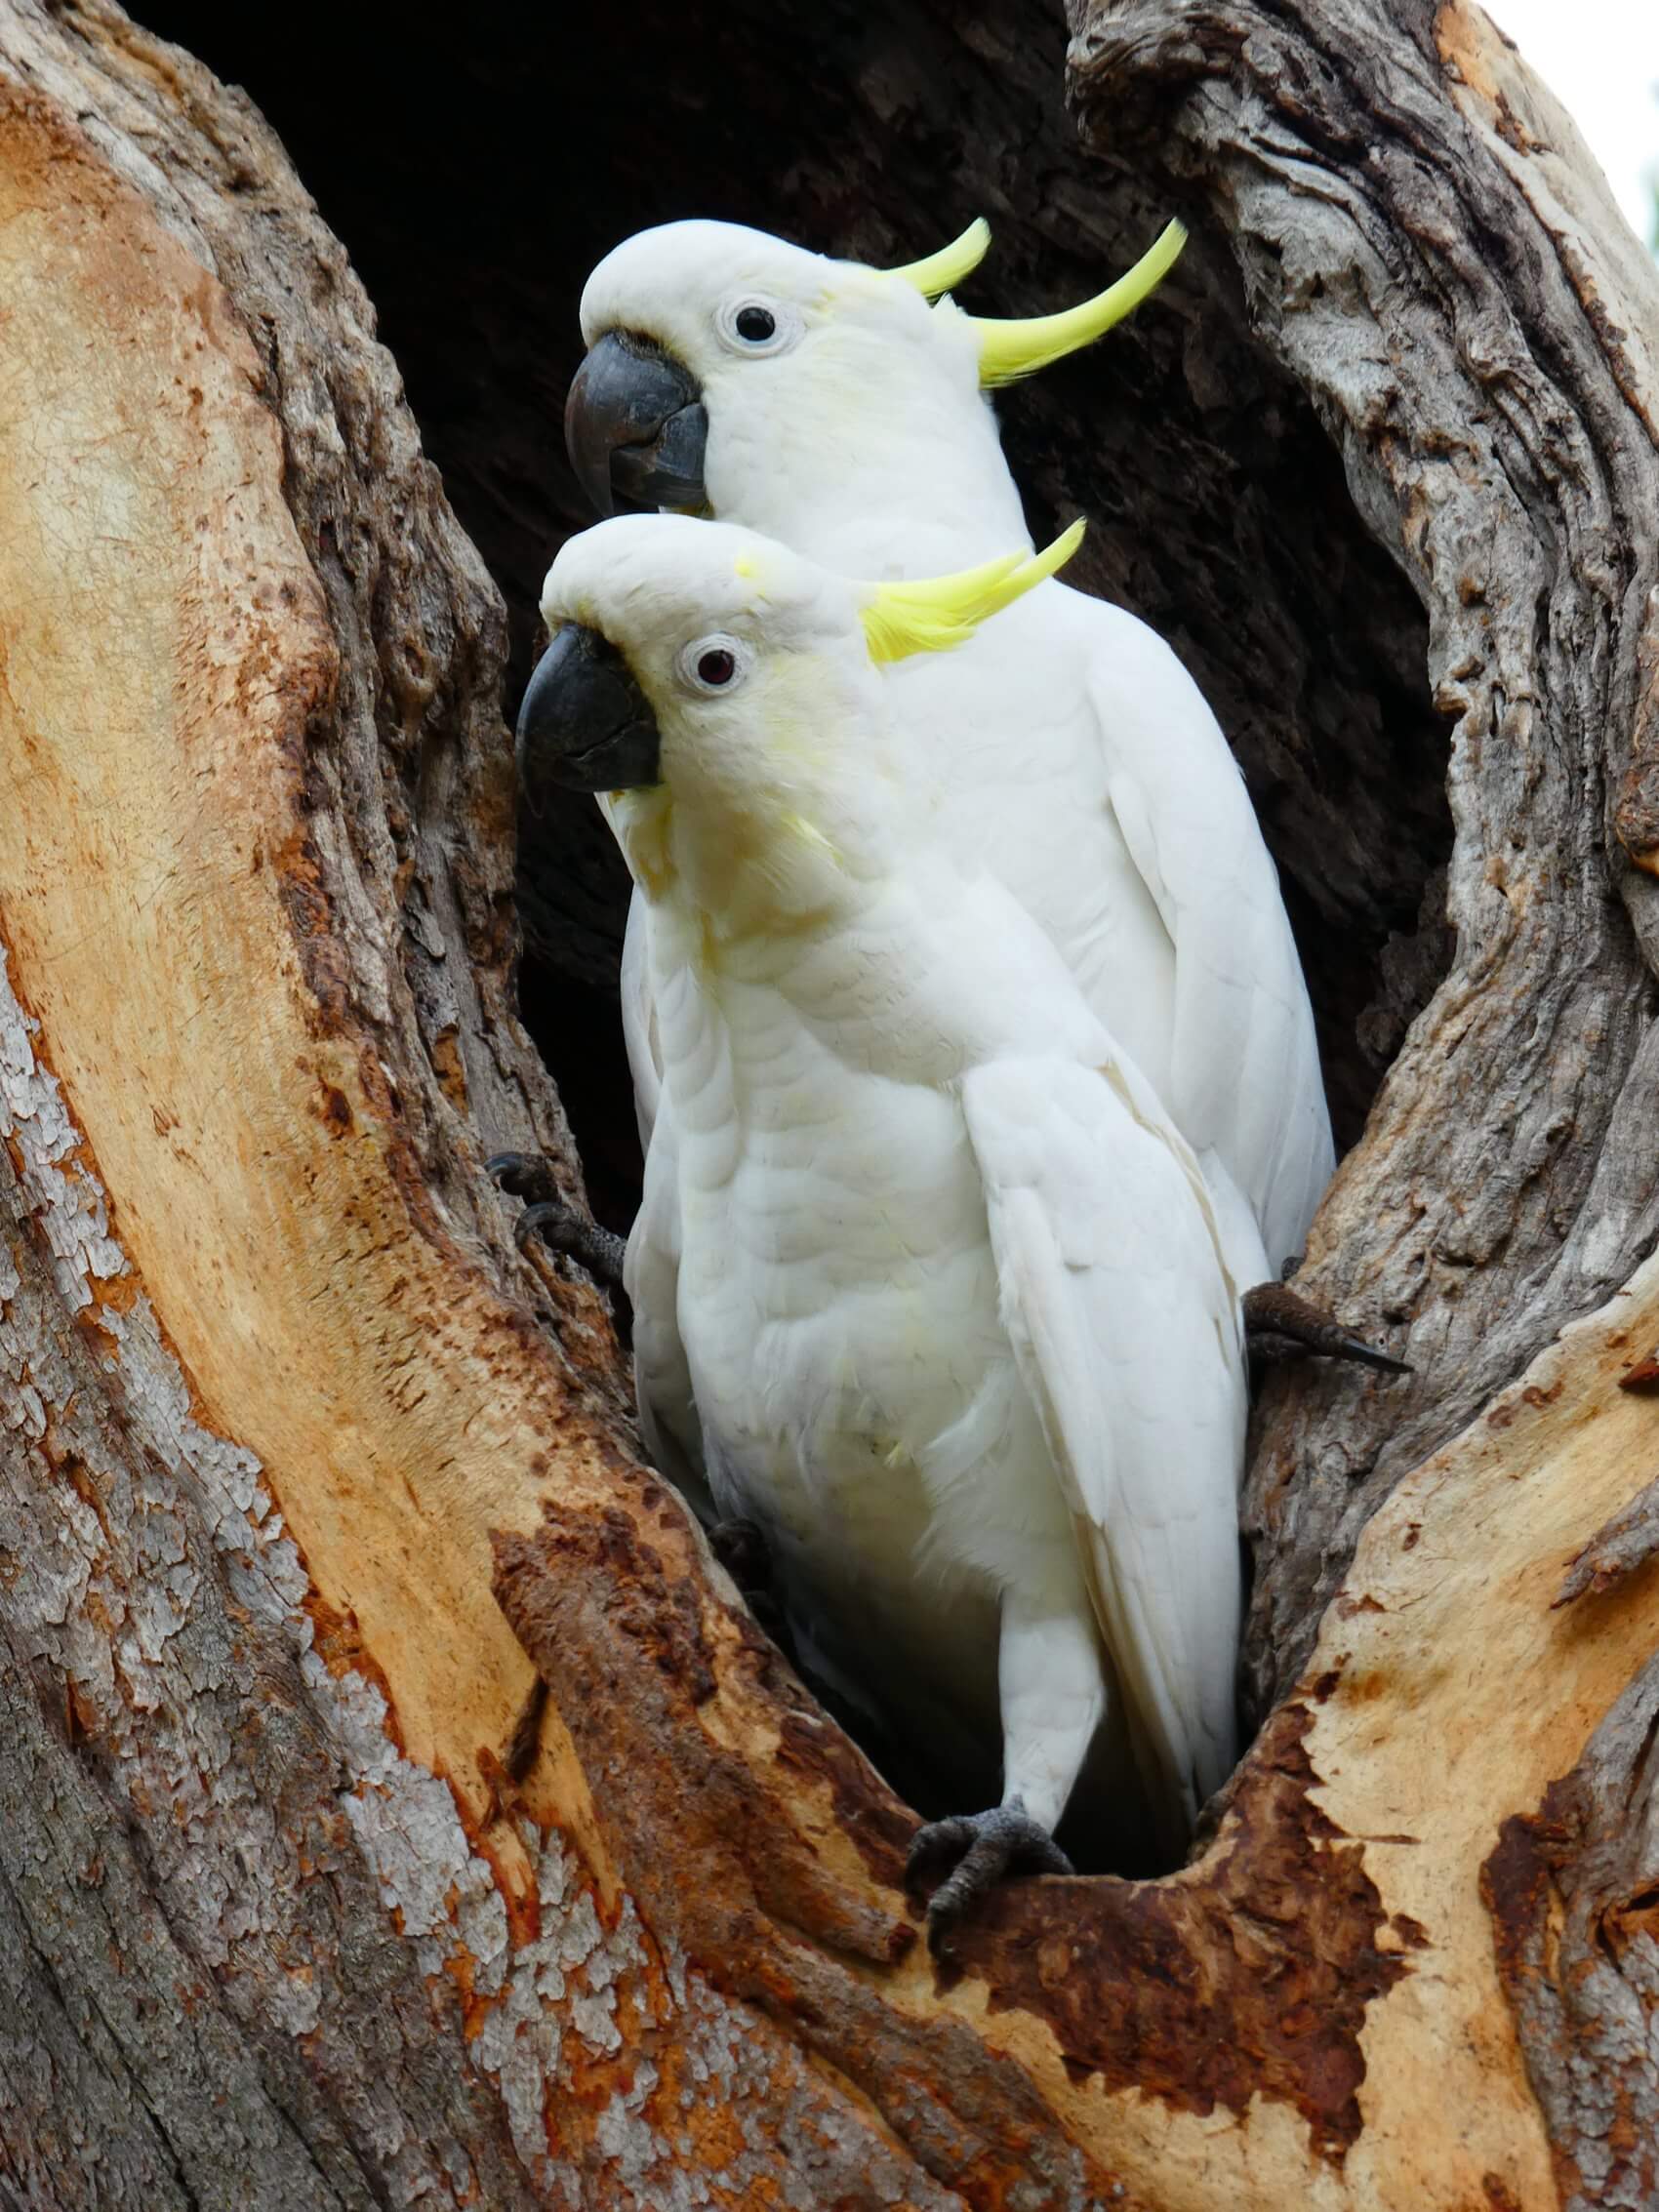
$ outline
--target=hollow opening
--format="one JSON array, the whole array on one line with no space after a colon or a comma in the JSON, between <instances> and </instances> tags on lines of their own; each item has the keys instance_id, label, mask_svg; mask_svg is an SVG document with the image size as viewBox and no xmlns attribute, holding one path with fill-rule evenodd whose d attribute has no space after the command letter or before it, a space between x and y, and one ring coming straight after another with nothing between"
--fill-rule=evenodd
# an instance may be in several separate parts
<instances>
[{"instance_id":1,"label":"hollow opening","mask_svg":"<svg viewBox=\"0 0 1659 2212\"><path fill-rule=\"evenodd\" d=\"M142 20L246 90L273 126L363 279L456 511L506 597L510 620L509 717L533 660L540 582L559 542L589 519L562 452L562 400L582 352L575 308L586 272L609 246L641 226L695 213L753 223L824 250L881 262L928 251L984 212L996 237L967 302L988 312L1036 312L1080 299L1142 251L1168 213L1130 178L1079 154L1063 107L1064 23L1048 0L906 0L876 17L846 0L798 9L740 0L710 15L651 0L627 11L475 11L461 41L452 21L293 1L279 21L192 0L146 0ZM1427 692L1427 622L1409 586L1354 511L1338 457L1303 395L1248 337L1231 257L1200 228L1158 302L1103 344L1007 395L1004 441L1039 541L1080 511L1092 533L1071 579L1126 604L1168 637L1198 680L1233 743L1276 862L1314 1000L1339 1149L1352 1146L1406 1027L1448 965L1442 884L1453 833L1445 793L1446 734ZM594 808L578 801L547 830L524 894L523 1012L566 1102L599 1217L626 1229L638 1200L639 1157L614 988L627 879ZM899 1787L905 1761L871 1746ZM926 1810L936 1792L917 1777L911 1798Z\"/></svg>"}]
</instances>

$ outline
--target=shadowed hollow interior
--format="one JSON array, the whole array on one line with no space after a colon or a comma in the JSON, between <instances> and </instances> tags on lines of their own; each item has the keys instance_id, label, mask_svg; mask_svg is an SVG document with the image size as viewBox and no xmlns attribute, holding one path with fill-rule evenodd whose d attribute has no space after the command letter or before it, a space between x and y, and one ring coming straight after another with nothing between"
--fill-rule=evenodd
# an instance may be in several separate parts
<instances>
[{"instance_id":1,"label":"shadowed hollow interior","mask_svg":"<svg viewBox=\"0 0 1659 2212\"><path fill-rule=\"evenodd\" d=\"M608 247L639 226L697 213L753 223L818 248L880 261L928 251L983 211L996 238L966 301L984 311L1029 312L1072 302L1136 256L1167 214L1125 177L1077 153L1062 103L1064 34L1058 11L1035 0L906 0L878 20L843 0L808 11L743 0L712 15L664 5L526 17L500 5L476 10L461 42L449 20L357 13L300 0L275 20L192 0L149 0L141 18L246 89L272 123L364 279L451 500L508 601L513 650L504 706L512 714L534 655L539 583L559 541L589 519L561 449L562 400L582 352L575 312L585 273ZM1304 399L1249 340L1226 249L1199 232L1156 303L1095 349L1004 396L1005 438L1038 540L1079 511L1092 527L1072 579L1131 606L1169 637L1203 686L1235 748L1279 869L1312 987L1339 1146L1353 1144L1391 1057L1447 963L1441 884L1452 832L1444 792L1445 733L1426 691L1426 623L1410 588L1355 515L1336 455ZM523 1004L572 1115L597 1210L619 1228L630 1220L640 1172L613 991L627 879L594 809L579 800L556 824L527 901Z\"/></svg>"}]
</instances>

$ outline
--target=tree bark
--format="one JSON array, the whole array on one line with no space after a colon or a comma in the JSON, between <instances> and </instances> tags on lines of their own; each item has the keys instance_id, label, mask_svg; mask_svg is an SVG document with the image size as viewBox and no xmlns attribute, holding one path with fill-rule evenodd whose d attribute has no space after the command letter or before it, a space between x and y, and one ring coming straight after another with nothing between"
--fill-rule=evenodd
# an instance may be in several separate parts
<instances>
[{"instance_id":1,"label":"tree bark","mask_svg":"<svg viewBox=\"0 0 1659 2212\"><path fill-rule=\"evenodd\" d=\"M999 47L982 17L907 13L1030 128L1006 181L1021 278L1057 209L1113 231L1172 194L1200 234L1165 322L1118 349L1123 407L1172 384L1145 458L1194 579L1190 647L1242 740L1300 914L1367 938L1312 964L1355 1099L1365 1050L1404 1043L1315 1227L1306 1285L1411 1347L1407 1385L1284 1368L1263 1402L1245 1513L1257 1567L1246 1678L1264 1723L1194 1865L1161 1882L1042 1881L1010 1887L936 1969L900 1877L914 1818L790 1676L667 1488L637 1462L609 1316L579 1270L519 1261L482 1158L534 1144L583 1188L557 1097L514 1012L510 745L499 715L505 610L438 489L356 278L256 111L107 3L0 5L0 2199L33 2206L667 2205L1547 2208L1656 2202L1653 1716L1659 1701L1647 1371L1659 1335L1652 1013L1659 727L1659 289L1564 118L1475 9L1399 0L1101 0L1072 25L1070 147L1037 39ZM1069 480L1054 424L1089 420L1103 386L1083 380L1012 428L1045 500ZM1098 578L1154 612L1173 576L1125 511ZM515 1780L501 1758L533 1681L551 1691L538 1756ZM868 58L836 129L873 135L894 86ZM1434 899L1438 768L1449 775L1448 948ZM1450 748L1410 709L1421 652ZM1114 424L1096 441L1133 467L1141 441ZM1293 504L1268 518L1250 457Z\"/></svg>"}]
</instances>

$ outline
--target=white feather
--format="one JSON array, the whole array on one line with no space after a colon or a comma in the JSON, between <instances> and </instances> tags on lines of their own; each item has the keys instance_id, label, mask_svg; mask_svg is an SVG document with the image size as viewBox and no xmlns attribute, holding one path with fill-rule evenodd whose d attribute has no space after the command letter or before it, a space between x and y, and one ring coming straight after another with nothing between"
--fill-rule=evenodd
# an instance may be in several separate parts
<instances>
[{"instance_id":1,"label":"white feather","mask_svg":"<svg viewBox=\"0 0 1659 2212\"><path fill-rule=\"evenodd\" d=\"M1209 707L1168 645L1129 613L1049 583L955 653L921 655L887 671L903 729L913 835L938 834L963 865L989 867L1046 931L1117 1044L1138 1063L1210 1177L1231 1265L1242 1284L1271 1277L1300 1249L1334 1162L1311 1009L1275 875L1235 764ZM618 326L656 337L698 375L710 420L705 479L719 517L766 532L831 571L871 579L934 575L1029 544L1019 502L979 380L973 324L947 301L929 309L910 284L737 226L685 221L631 238L594 270L582 304L585 337ZM784 354L745 361L717 337L717 307L737 297L774 299L799 319L801 341ZM630 1050L642 1098L651 1085L638 1006L630 1015Z\"/></svg>"},{"instance_id":2,"label":"white feather","mask_svg":"<svg viewBox=\"0 0 1659 2212\"><path fill-rule=\"evenodd\" d=\"M1232 1759L1232 1660L1240 1598L1234 1501L1246 1402L1238 1309L1209 1186L1147 1079L1103 1027L1049 940L998 878L918 822L913 784L890 776L897 693L869 670L853 593L740 531L638 518L605 525L566 547L548 583L549 620L578 605L621 648L657 709L665 783L655 795L606 808L641 883L662 1087L628 1268L643 1416L655 1447L703 1464L710 1509L763 1524L793 1628L819 1669L927 1744L1003 1746L1005 1790L1044 1824L1057 1820L1115 1708L1137 1750L1147 1799L1174 1846ZM693 696L676 676L688 634L735 633L753 664L729 700Z\"/></svg>"}]
</instances>

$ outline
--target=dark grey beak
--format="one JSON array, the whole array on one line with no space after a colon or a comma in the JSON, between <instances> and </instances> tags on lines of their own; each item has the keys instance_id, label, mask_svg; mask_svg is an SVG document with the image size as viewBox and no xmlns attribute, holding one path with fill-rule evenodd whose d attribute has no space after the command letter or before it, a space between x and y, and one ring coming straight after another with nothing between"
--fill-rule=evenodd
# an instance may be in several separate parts
<instances>
[{"instance_id":1,"label":"dark grey beak","mask_svg":"<svg viewBox=\"0 0 1659 2212\"><path fill-rule=\"evenodd\" d=\"M534 670L517 718L517 751L521 787L534 808L548 785L595 793L651 784L660 782L660 735L653 711L619 651L596 630L573 623L560 627Z\"/></svg>"},{"instance_id":2,"label":"dark grey beak","mask_svg":"<svg viewBox=\"0 0 1659 2212\"><path fill-rule=\"evenodd\" d=\"M565 414L565 437L573 468L597 512L604 516L620 511L650 511L661 507L697 508L707 504L703 477L708 420L697 382L680 363L642 340L622 332L609 332L592 346L570 387Z\"/></svg>"}]
</instances>

